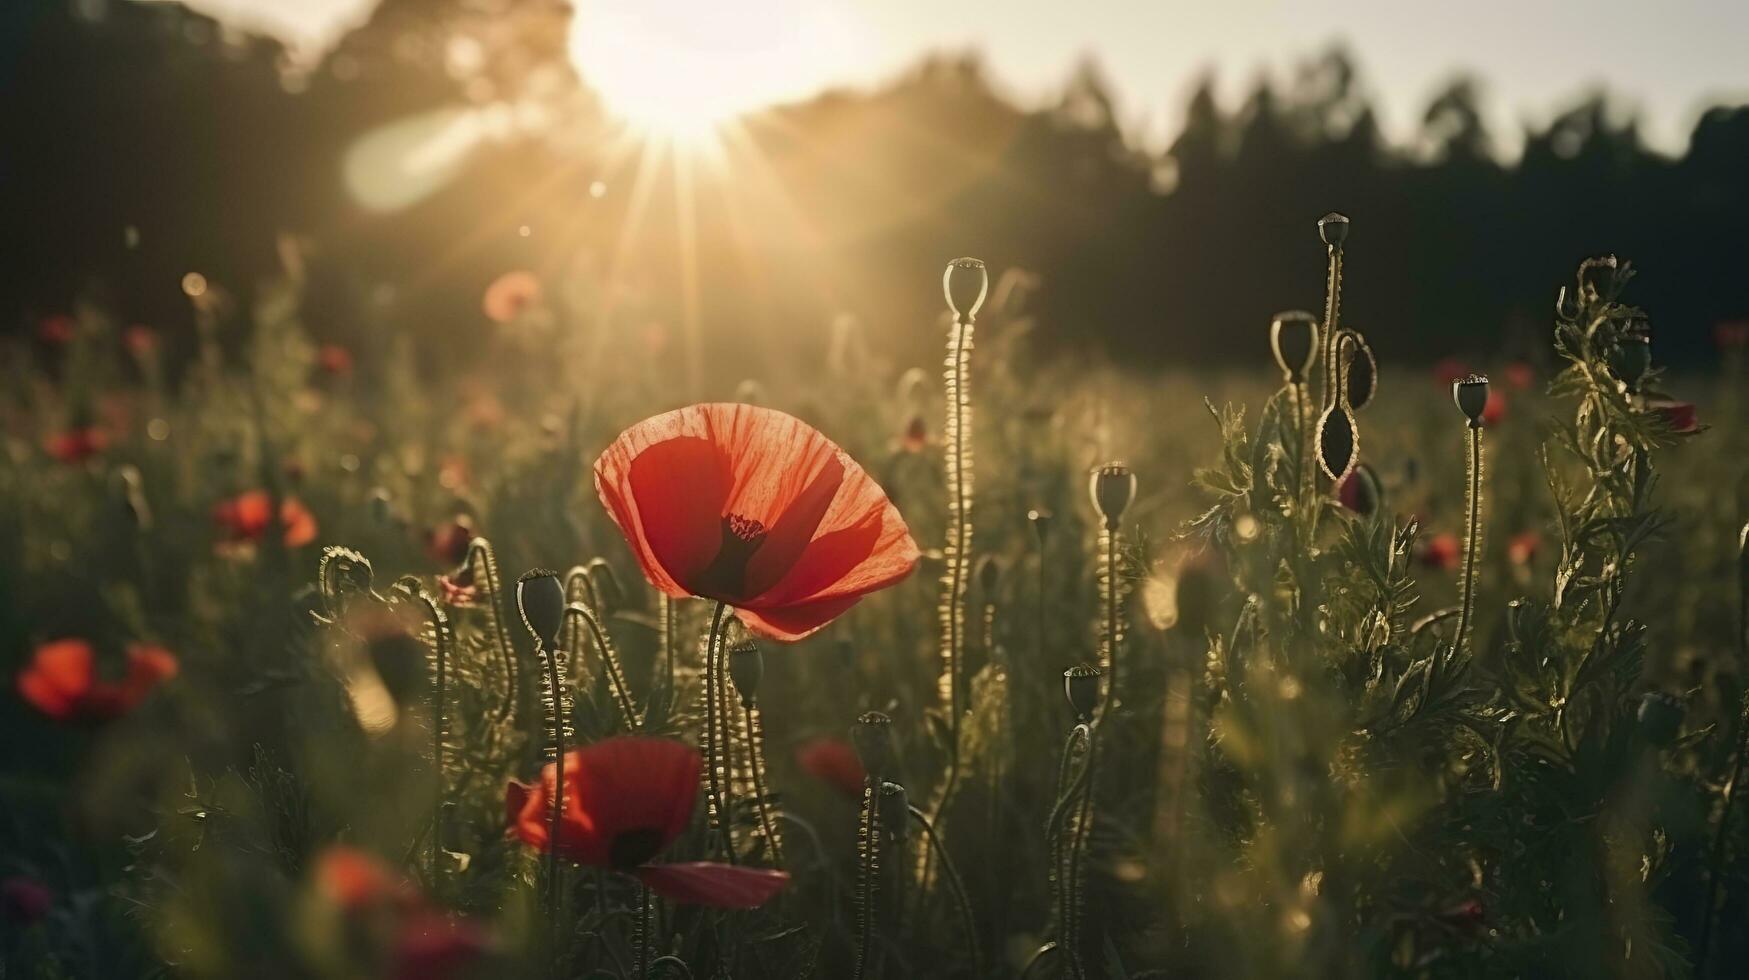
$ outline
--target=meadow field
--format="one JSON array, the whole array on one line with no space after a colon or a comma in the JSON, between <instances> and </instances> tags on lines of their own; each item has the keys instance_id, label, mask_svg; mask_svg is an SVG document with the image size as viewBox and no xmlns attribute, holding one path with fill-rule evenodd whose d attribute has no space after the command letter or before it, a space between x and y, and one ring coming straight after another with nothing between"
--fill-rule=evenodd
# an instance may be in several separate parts
<instances>
[{"instance_id":1,"label":"meadow field","mask_svg":"<svg viewBox=\"0 0 1749 980\"><path fill-rule=\"evenodd\" d=\"M1140 371L1040 350L1027 273L960 262L914 289L941 302L941 362L889 363L868 340L891 325L838 317L762 377L688 375L682 337L593 317L585 289L511 269L451 322L469 340L434 374L408 334L362 330L351 347L311 340L300 255L286 245L282 273L244 303L220 281L183 280L196 330L176 336L84 304L5 341L0 499L0 644L8 677L0 842L5 977L976 977L1735 976L1749 951L1749 817L1740 801L1749 584L1743 336L1722 330L1714 367L1666 375L1658 367L1657 310L1637 310L1626 262L1594 261L1549 288L1545 345L1523 360L1366 368L1334 304L1225 341L1253 353L1251 369ZM1328 257L1306 228L1306 262Z\"/></svg>"}]
</instances>

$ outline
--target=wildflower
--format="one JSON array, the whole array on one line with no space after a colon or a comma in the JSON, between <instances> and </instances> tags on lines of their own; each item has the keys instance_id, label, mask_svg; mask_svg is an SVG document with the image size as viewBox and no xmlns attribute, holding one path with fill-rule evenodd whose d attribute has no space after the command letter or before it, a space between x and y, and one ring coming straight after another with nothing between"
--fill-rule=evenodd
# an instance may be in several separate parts
<instances>
[{"instance_id":1,"label":"wildflower","mask_svg":"<svg viewBox=\"0 0 1749 980\"><path fill-rule=\"evenodd\" d=\"M453 519L427 532L425 538L425 547L428 555L435 563L447 567L458 565L465 560L471 542L474 536L470 522L465 515L459 515Z\"/></svg>"},{"instance_id":2,"label":"wildflower","mask_svg":"<svg viewBox=\"0 0 1749 980\"><path fill-rule=\"evenodd\" d=\"M40 319L37 325L37 337L45 344L52 347L62 347L72 342L77 332L77 324L73 317L65 314L56 314Z\"/></svg>"},{"instance_id":3,"label":"wildflower","mask_svg":"<svg viewBox=\"0 0 1749 980\"><path fill-rule=\"evenodd\" d=\"M1517 533L1508 541L1507 552L1510 563L1521 567L1530 564L1540 551L1542 542L1541 535L1533 530Z\"/></svg>"},{"instance_id":4,"label":"wildflower","mask_svg":"<svg viewBox=\"0 0 1749 980\"><path fill-rule=\"evenodd\" d=\"M13 875L0 882L0 919L19 926L33 925L46 917L53 906L55 896L48 887L36 879L23 875Z\"/></svg>"},{"instance_id":5,"label":"wildflower","mask_svg":"<svg viewBox=\"0 0 1749 980\"><path fill-rule=\"evenodd\" d=\"M39 645L30 664L19 673L15 682L20 695L41 713L55 720L108 720L121 716L143 701L159 684L176 676L178 669L177 659L163 648L145 644L130 645L127 650L128 670L119 682L97 677L94 650L88 641L71 637Z\"/></svg>"},{"instance_id":6,"label":"wildflower","mask_svg":"<svg viewBox=\"0 0 1749 980\"><path fill-rule=\"evenodd\" d=\"M1666 399L1656 399L1646 402L1646 408L1655 414L1673 434L1692 434L1700 430L1695 404Z\"/></svg>"},{"instance_id":7,"label":"wildflower","mask_svg":"<svg viewBox=\"0 0 1749 980\"><path fill-rule=\"evenodd\" d=\"M122 338L124 347L136 359L144 361L155 357L159 349L159 338L157 332L150 327L143 324L133 324L123 329Z\"/></svg>"},{"instance_id":8,"label":"wildflower","mask_svg":"<svg viewBox=\"0 0 1749 980\"><path fill-rule=\"evenodd\" d=\"M220 502L214 508L213 519L231 544L260 541L272 522L272 497L267 491L258 489L243 492L237 496ZM284 529L283 542L286 547L293 548L309 544L317 537L318 526L314 515L295 497L286 497L280 502L279 519Z\"/></svg>"},{"instance_id":9,"label":"wildflower","mask_svg":"<svg viewBox=\"0 0 1749 980\"><path fill-rule=\"evenodd\" d=\"M478 586L474 583L471 570L465 568L451 575L440 575L437 580L442 601L449 605L461 607L472 606L478 599Z\"/></svg>"},{"instance_id":10,"label":"wildflower","mask_svg":"<svg viewBox=\"0 0 1749 980\"><path fill-rule=\"evenodd\" d=\"M353 355L346 347L336 344L324 344L319 349L317 355L317 364L323 372L329 375L339 377L351 374L354 364Z\"/></svg>"},{"instance_id":11,"label":"wildflower","mask_svg":"<svg viewBox=\"0 0 1749 980\"><path fill-rule=\"evenodd\" d=\"M921 555L901 515L867 473L826 437L798 419L775 410L731 404L701 404L654 417L625 430L594 466L597 491L653 586L673 597L700 596L724 602L753 632L783 641L800 640L851 607L864 595L895 583L910 573Z\"/></svg>"},{"instance_id":12,"label":"wildflower","mask_svg":"<svg viewBox=\"0 0 1749 980\"><path fill-rule=\"evenodd\" d=\"M1484 426L1493 427L1504 421L1507 413L1507 401L1504 392L1494 388L1489 393L1481 415Z\"/></svg>"},{"instance_id":13,"label":"wildflower","mask_svg":"<svg viewBox=\"0 0 1749 980\"><path fill-rule=\"evenodd\" d=\"M388 905L405 907L416 903L419 897L413 886L376 857L351 847L330 846L316 858L313 880L317 891L332 904L350 912Z\"/></svg>"},{"instance_id":14,"label":"wildflower","mask_svg":"<svg viewBox=\"0 0 1749 980\"><path fill-rule=\"evenodd\" d=\"M472 974L467 971L488 949L487 935L477 924L426 907L408 915L402 923L395 943L392 977L396 980L440 980Z\"/></svg>"},{"instance_id":15,"label":"wildflower","mask_svg":"<svg viewBox=\"0 0 1749 980\"><path fill-rule=\"evenodd\" d=\"M850 800L861 798L867 774L856 752L846 740L820 736L805 743L796 750L796 761L804 772L826 784Z\"/></svg>"},{"instance_id":16,"label":"wildflower","mask_svg":"<svg viewBox=\"0 0 1749 980\"><path fill-rule=\"evenodd\" d=\"M1535 370L1529 363L1522 361L1514 361L1509 363L1503 368L1502 373L1508 385L1514 390L1525 391L1533 387L1535 380Z\"/></svg>"},{"instance_id":17,"label":"wildflower","mask_svg":"<svg viewBox=\"0 0 1749 980\"><path fill-rule=\"evenodd\" d=\"M108 433L102 428L87 425L72 428L52 434L44 440L44 448L50 457L62 463L75 464L82 462L102 452L109 443Z\"/></svg>"},{"instance_id":18,"label":"wildflower","mask_svg":"<svg viewBox=\"0 0 1749 980\"><path fill-rule=\"evenodd\" d=\"M1418 557L1424 566L1443 571L1451 571L1457 568L1461 559L1462 549L1457 535L1447 532L1432 535L1420 548Z\"/></svg>"},{"instance_id":19,"label":"wildflower","mask_svg":"<svg viewBox=\"0 0 1749 980\"><path fill-rule=\"evenodd\" d=\"M1472 372L1467 364L1461 360L1453 357L1446 357L1435 363L1432 375L1435 383L1442 386L1453 384L1469 376Z\"/></svg>"},{"instance_id":20,"label":"wildflower","mask_svg":"<svg viewBox=\"0 0 1749 980\"><path fill-rule=\"evenodd\" d=\"M493 321L502 324L512 322L540 301L542 288L540 282L532 273L519 270L505 273L493 281L487 288L483 296L482 309L486 316Z\"/></svg>"},{"instance_id":21,"label":"wildflower","mask_svg":"<svg viewBox=\"0 0 1749 980\"><path fill-rule=\"evenodd\" d=\"M566 754L562 813L555 840L549 824L557 785L556 766L548 763L537 786L510 781L505 801L513 835L540 851L552 850L577 863L631 875L671 901L729 908L755 908L774 896L790 881L786 872L705 862L666 864L648 863L685 831L697 802L701 759L696 749L668 738L615 737Z\"/></svg>"}]
</instances>

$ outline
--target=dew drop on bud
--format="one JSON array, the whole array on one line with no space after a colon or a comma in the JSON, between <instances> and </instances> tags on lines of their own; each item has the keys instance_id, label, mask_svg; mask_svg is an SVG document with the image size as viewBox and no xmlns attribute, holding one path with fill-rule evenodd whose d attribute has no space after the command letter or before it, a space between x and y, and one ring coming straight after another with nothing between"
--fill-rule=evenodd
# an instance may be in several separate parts
<instances>
[{"instance_id":1,"label":"dew drop on bud","mask_svg":"<svg viewBox=\"0 0 1749 980\"><path fill-rule=\"evenodd\" d=\"M950 309L960 322L973 322L986 297L988 289L988 278L986 266L980 259L963 257L950 261L945 270L943 280L944 294Z\"/></svg>"}]
</instances>

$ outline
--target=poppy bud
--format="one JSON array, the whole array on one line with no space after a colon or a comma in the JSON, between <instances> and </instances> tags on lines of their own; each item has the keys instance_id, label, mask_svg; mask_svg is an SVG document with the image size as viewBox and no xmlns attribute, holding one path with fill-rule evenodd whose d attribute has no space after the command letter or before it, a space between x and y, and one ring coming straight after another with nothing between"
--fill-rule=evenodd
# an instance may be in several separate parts
<instances>
[{"instance_id":1,"label":"poppy bud","mask_svg":"<svg viewBox=\"0 0 1749 980\"><path fill-rule=\"evenodd\" d=\"M995 555L985 555L978 561L975 572L975 576L978 586L986 602L992 600L1000 584L1001 570L1000 561Z\"/></svg>"},{"instance_id":2,"label":"poppy bud","mask_svg":"<svg viewBox=\"0 0 1749 980\"><path fill-rule=\"evenodd\" d=\"M737 643L728 651L728 667L731 681L744 707L751 707L756 700L758 688L763 676L763 655L758 645L751 638Z\"/></svg>"},{"instance_id":3,"label":"poppy bud","mask_svg":"<svg viewBox=\"0 0 1749 980\"><path fill-rule=\"evenodd\" d=\"M887 714L877 711L868 711L858 716L857 720L850 733L852 744L867 773L875 778L891 770L894 755L891 737L892 720Z\"/></svg>"},{"instance_id":4,"label":"poppy bud","mask_svg":"<svg viewBox=\"0 0 1749 980\"><path fill-rule=\"evenodd\" d=\"M1315 360L1319 328L1315 317L1307 311L1290 311L1277 314L1271 324L1270 341L1273 354L1289 383L1298 383Z\"/></svg>"},{"instance_id":5,"label":"poppy bud","mask_svg":"<svg viewBox=\"0 0 1749 980\"><path fill-rule=\"evenodd\" d=\"M959 322L971 324L985 299L988 288L988 277L985 264L977 258L963 257L951 261L944 270L943 287L947 303Z\"/></svg>"},{"instance_id":6,"label":"poppy bud","mask_svg":"<svg viewBox=\"0 0 1749 980\"><path fill-rule=\"evenodd\" d=\"M1095 509L1103 519L1107 530L1115 531L1119 527L1123 514L1135 496L1137 484L1135 474L1122 462L1110 462L1093 469L1090 480L1090 493Z\"/></svg>"},{"instance_id":7,"label":"poppy bud","mask_svg":"<svg viewBox=\"0 0 1749 980\"><path fill-rule=\"evenodd\" d=\"M1343 507L1363 517L1368 517L1380 511L1384 497L1382 483L1376 472L1368 464L1358 463L1338 487L1338 498Z\"/></svg>"},{"instance_id":8,"label":"poppy bud","mask_svg":"<svg viewBox=\"0 0 1749 980\"><path fill-rule=\"evenodd\" d=\"M1064 686L1066 695L1080 721L1086 722L1091 719L1100 702L1100 684L1103 671L1098 666L1082 663L1064 671Z\"/></svg>"},{"instance_id":9,"label":"poppy bud","mask_svg":"<svg viewBox=\"0 0 1749 980\"><path fill-rule=\"evenodd\" d=\"M586 567L587 574L593 587L595 598L600 607L597 612L602 615L610 614L623 607L625 598L624 590L610 562L603 558L598 557L591 560Z\"/></svg>"},{"instance_id":10,"label":"poppy bud","mask_svg":"<svg viewBox=\"0 0 1749 980\"><path fill-rule=\"evenodd\" d=\"M1489 391L1489 381L1485 376L1473 374L1453 382L1453 401L1466 417L1471 428L1481 428L1483 421L1482 417L1487 406Z\"/></svg>"},{"instance_id":11,"label":"poppy bud","mask_svg":"<svg viewBox=\"0 0 1749 980\"><path fill-rule=\"evenodd\" d=\"M1041 551L1042 551L1048 539L1053 517L1050 511L1038 508L1028 510L1027 518L1032 529L1035 541Z\"/></svg>"},{"instance_id":12,"label":"poppy bud","mask_svg":"<svg viewBox=\"0 0 1749 980\"><path fill-rule=\"evenodd\" d=\"M1324 243L1332 247L1340 248L1347 238L1350 228L1350 221L1348 217L1335 211L1327 213L1317 221L1320 236Z\"/></svg>"},{"instance_id":13,"label":"poppy bud","mask_svg":"<svg viewBox=\"0 0 1749 980\"><path fill-rule=\"evenodd\" d=\"M889 840L896 844L903 845L908 841L909 831L909 806L908 793L903 785L889 781L883 781L878 799L880 825L887 833Z\"/></svg>"},{"instance_id":14,"label":"poppy bud","mask_svg":"<svg viewBox=\"0 0 1749 980\"><path fill-rule=\"evenodd\" d=\"M1651 365L1651 352L1649 339L1642 336L1628 336L1610 352L1609 363L1611 371L1626 387L1630 393L1637 392L1640 382Z\"/></svg>"},{"instance_id":15,"label":"poppy bud","mask_svg":"<svg viewBox=\"0 0 1749 980\"><path fill-rule=\"evenodd\" d=\"M566 603L564 587L557 573L546 569L534 569L525 573L518 579L516 595L518 610L526 627L546 651L557 650L557 640L563 621Z\"/></svg>"},{"instance_id":16,"label":"poppy bud","mask_svg":"<svg viewBox=\"0 0 1749 980\"><path fill-rule=\"evenodd\" d=\"M1678 698L1665 692L1649 691L1642 696L1637 715L1640 732L1647 742L1658 747L1668 746L1678 737L1686 711Z\"/></svg>"}]
</instances>

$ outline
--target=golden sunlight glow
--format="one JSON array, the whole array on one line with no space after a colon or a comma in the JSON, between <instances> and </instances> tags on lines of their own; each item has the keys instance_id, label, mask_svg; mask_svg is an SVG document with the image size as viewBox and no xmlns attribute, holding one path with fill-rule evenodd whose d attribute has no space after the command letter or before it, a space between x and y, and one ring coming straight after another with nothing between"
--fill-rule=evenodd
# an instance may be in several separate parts
<instances>
[{"instance_id":1,"label":"golden sunlight glow","mask_svg":"<svg viewBox=\"0 0 1749 980\"><path fill-rule=\"evenodd\" d=\"M849 14L839 0L740 0L730 3L702 3L695 0L595 0L578 4L572 23L568 49L580 75L601 97L608 110L649 136L691 146L713 142L721 125L770 104L806 97L833 80L848 61L855 37Z\"/></svg>"}]
</instances>

